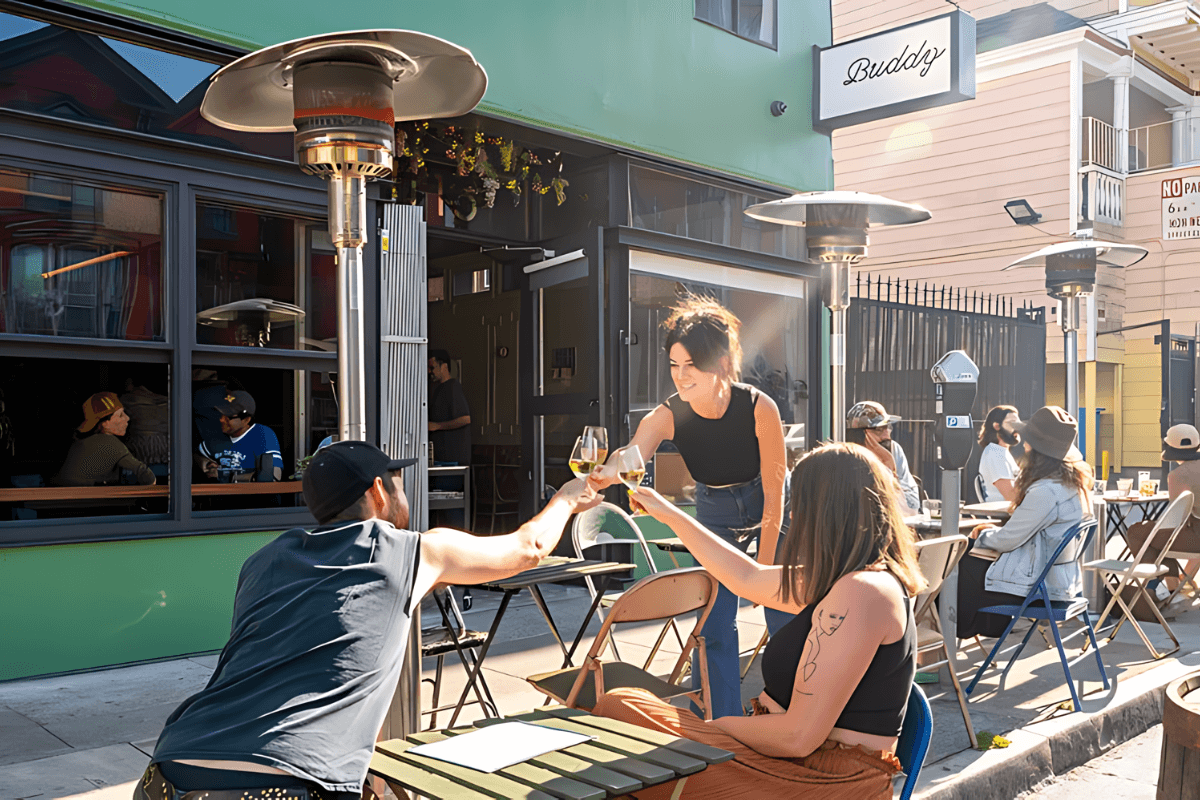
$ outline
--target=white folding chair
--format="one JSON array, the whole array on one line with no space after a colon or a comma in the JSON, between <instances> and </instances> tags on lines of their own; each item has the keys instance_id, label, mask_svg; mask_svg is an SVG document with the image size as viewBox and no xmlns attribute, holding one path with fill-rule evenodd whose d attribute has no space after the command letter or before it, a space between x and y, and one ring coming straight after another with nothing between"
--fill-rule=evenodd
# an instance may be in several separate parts
<instances>
[{"instance_id":1,"label":"white folding chair","mask_svg":"<svg viewBox=\"0 0 1200 800\"><path fill-rule=\"evenodd\" d=\"M636 540L646 560L650 574L658 574L651 550L641 531L632 518L616 505L605 502L574 517L571 530L573 546L577 557L586 558L585 552L592 548L614 543L630 544ZM660 632L646 662L647 669L659 650L668 630L674 630L681 649L685 644L674 619L670 619ZM609 592L602 598L598 613L603 621L608 611L623 594L623 592ZM594 580L585 574L585 582L591 598L595 599L597 592ZM611 632L608 636L608 643L617 659L622 660Z\"/></svg>"},{"instance_id":2,"label":"white folding chair","mask_svg":"<svg viewBox=\"0 0 1200 800\"><path fill-rule=\"evenodd\" d=\"M1180 530L1190 517L1193 504L1193 494L1185 491L1173 500L1156 522L1133 561L1106 559L1089 562L1083 568L1095 571L1101 575L1112 596L1094 627L1101 628L1115 604L1122 608L1122 618L1107 637L1110 642L1127 619L1156 660L1179 650L1180 643L1157 607L1156 599L1147 589L1151 581L1164 577L1170 570L1162 564ZM1164 631L1174 644L1172 649L1164 653L1158 652L1134 616L1133 609L1142 598ZM1153 559L1148 559L1148 553L1160 530L1169 532L1163 547ZM1122 595L1127 586L1134 588L1133 602L1128 604Z\"/></svg>"},{"instance_id":3,"label":"white folding chair","mask_svg":"<svg viewBox=\"0 0 1200 800\"><path fill-rule=\"evenodd\" d=\"M967 550L969 539L960 533L920 541L916 544L920 569L928 587L914 599L914 618L918 626L917 635L917 654L941 652L944 658L938 661L921 665L921 671L927 671L946 666L958 701L971 748L978 746L967 704L967 698L956 674L956 653L951 653L947 647L935 601L946 580ZM929 627L921 627L924 621Z\"/></svg>"}]
</instances>

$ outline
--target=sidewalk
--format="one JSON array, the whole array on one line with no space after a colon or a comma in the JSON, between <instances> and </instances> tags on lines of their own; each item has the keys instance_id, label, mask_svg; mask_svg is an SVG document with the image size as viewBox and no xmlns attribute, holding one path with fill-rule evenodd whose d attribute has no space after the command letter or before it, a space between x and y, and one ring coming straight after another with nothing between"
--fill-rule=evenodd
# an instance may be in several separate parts
<instances>
[{"instance_id":1,"label":"sidewalk","mask_svg":"<svg viewBox=\"0 0 1200 800\"><path fill-rule=\"evenodd\" d=\"M1112 686L1104 692L1091 651L1079 660L1077 637L1068 641L1068 654L1077 659L1071 671L1082 683L1083 713L1070 713L1056 707L1070 698L1055 651L1035 635L1000 687L1000 670L992 669L979 686L969 707L976 730L1002 734L1013 742L1006 749L972 750L948 680L924 686L934 709L935 733L916 796L926 800L954 798L1012 798L1078 766L1153 727L1161 718L1163 688L1171 679L1200 667L1200 608L1177 609L1173 627L1184 646L1173 656L1154 663L1127 624L1114 642L1102 645L1101 652ZM182 699L203 687L215 666L216 655L199 656L77 675L0 683L0 800L67 798L94 800L128 799L164 720ZM528 595L519 595L510 607L483 671L503 713L517 713L540 705L544 699L524 681L524 676L561 664L561 652ZM589 602L583 588L551 586L543 589L564 637L576 631ZM645 659L659 629L651 625L624 628L616 635L623 659L637 663ZM742 650L748 654L764 632L762 611L743 604L739 617ZM500 595L476 590L474 608L465 614L468 627L487 630ZM447 658L442 699L457 698L465 674L453 656ZM666 673L678 655L678 643L669 635L652 668ZM958 674L967 682L984 655L973 647L960 655ZM762 689L757 660L742 685L746 702ZM1160 649L1167 641L1155 624L1143 626ZM476 706L468 706L459 721L468 722L482 715ZM424 663L425 677L433 678L433 660ZM423 684L423 705L429 706L430 686ZM448 725L449 714L442 714L437 722Z\"/></svg>"}]
</instances>

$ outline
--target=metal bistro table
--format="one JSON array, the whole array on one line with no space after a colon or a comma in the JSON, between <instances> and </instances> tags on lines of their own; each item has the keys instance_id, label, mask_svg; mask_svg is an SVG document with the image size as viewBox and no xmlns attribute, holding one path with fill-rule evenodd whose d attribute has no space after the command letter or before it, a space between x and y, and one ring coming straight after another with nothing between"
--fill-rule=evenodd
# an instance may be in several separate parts
<instances>
[{"instance_id":1,"label":"metal bistro table","mask_svg":"<svg viewBox=\"0 0 1200 800\"><path fill-rule=\"evenodd\" d=\"M491 774L406 752L414 746L470 732L470 727L423 733L378 743L368 772L386 781L400 797L400 788L433 799L480 800L487 798L520 798L524 800L600 800L619 796L677 779L676 797L687 777L734 758L731 752L574 709L550 707L507 719L479 720L474 726L482 727L515 719L543 726L595 736L595 740L548 753Z\"/></svg>"},{"instance_id":2,"label":"metal bistro table","mask_svg":"<svg viewBox=\"0 0 1200 800\"><path fill-rule=\"evenodd\" d=\"M450 726L454 725L478 677L506 610L513 596L527 588L546 621L564 656L562 668L573 666L572 658L596 612L614 574L631 571L635 564L552 556L543 559L538 566L506 579L477 585L482 588L500 591L504 593L489 630L473 666L468 672L467 683L450 719ZM597 592L569 648L563 640L539 587L542 584L558 583L585 576L600 578Z\"/></svg>"},{"instance_id":3,"label":"metal bistro table","mask_svg":"<svg viewBox=\"0 0 1200 800\"><path fill-rule=\"evenodd\" d=\"M1115 491L1107 491L1102 495L1107 506L1108 534L1117 533L1127 542L1128 516L1135 507L1141 508L1144 521L1155 522L1165 510L1170 500L1168 492L1160 492L1153 495L1125 494Z\"/></svg>"}]
</instances>

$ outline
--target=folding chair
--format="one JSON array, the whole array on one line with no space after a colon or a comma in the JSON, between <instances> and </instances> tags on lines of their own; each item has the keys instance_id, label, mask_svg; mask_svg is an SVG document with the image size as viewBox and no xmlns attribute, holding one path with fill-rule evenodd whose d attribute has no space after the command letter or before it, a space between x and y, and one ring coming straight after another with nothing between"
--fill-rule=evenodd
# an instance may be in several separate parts
<instances>
[{"instance_id":1,"label":"folding chair","mask_svg":"<svg viewBox=\"0 0 1200 800\"><path fill-rule=\"evenodd\" d=\"M914 683L910 690L904 721L896 749L896 755L906 775L898 800L909 800L913 794L921 768L930 746L933 729L933 722L931 708L920 686Z\"/></svg>"},{"instance_id":2,"label":"folding chair","mask_svg":"<svg viewBox=\"0 0 1200 800\"><path fill-rule=\"evenodd\" d=\"M537 690L568 707L592 710L598 697L608 689L624 687L644 688L664 701L681 696L691 698L704 712L705 719L712 719L705 644L701 631L717 595L718 582L702 568L693 567L646 576L623 593L612 606L581 667L573 667L535 675L527 679ZM598 658L613 624L667 619L697 611L701 612L667 680L663 680L643 669L620 661L604 662ZM683 668L693 651L697 651L700 670L698 689L678 685Z\"/></svg>"},{"instance_id":3,"label":"folding chair","mask_svg":"<svg viewBox=\"0 0 1200 800\"><path fill-rule=\"evenodd\" d=\"M618 506L606 502L575 516L572 523L571 536L577 558L585 558L585 552L591 548L614 543L631 544L636 540L645 558L651 574L657 574L658 570L647 542L633 519ZM674 630L679 645L683 648L684 642L673 618L663 628L646 661L647 669L657 653L668 629ZM613 591L602 598L599 613L602 620L622 593ZM595 599L597 591L593 578L585 575L585 582L591 598ZM610 636L609 642L615 658L621 660L615 639Z\"/></svg>"},{"instance_id":4,"label":"folding chair","mask_svg":"<svg viewBox=\"0 0 1200 800\"><path fill-rule=\"evenodd\" d=\"M1190 517L1194 499L1192 493L1185 491L1178 496L1158 519L1133 561L1105 559L1087 563L1083 568L1099 572L1112 595L1096 623L1096 628L1102 628L1115 603L1122 608L1122 618L1107 637L1110 642L1127 619L1156 660L1177 651L1181 645L1158 608L1155 597L1147 591L1149 583L1168 574L1169 570L1163 563L1179 532ZM1133 610L1139 598L1143 598L1165 633L1174 642L1174 647L1163 654L1157 651L1134 615ZM1146 559L1159 530L1169 531L1165 545L1151 562ZM1126 586L1135 588L1133 602L1128 604L1122 594Z\"/></svg>"},{"instance_id":5,"label":"folding chair","mask_svg":"<svg viewBox=\"0 0 1200 800\"><path fill-rule=\"evenodd\" d=\"M438 712L473 704L479 704L485 717L501 716L481 669L474 681L465 686L458 702L439 706L444 660L447 654L456 651L469 677L476 664L475 650L482 646L487 637L487 633L466 629L464 621L451 592L445 588L433 591L432 596L440 611L445 625L421 631L421 658L436 657L435 675L433 679L421 679L432 684L432 697L431 708L419 712L431 716L429 730L435 730ZM475 700L465 700L471 690L475 695Z\"/></svg>"},{"instance_id":6,"label":"folding chair","mask_svg":"<svg viewBox=\"0 0 1200 800\"><path fill-rule=\"evenodd\" d=\"M973 482L974 489L978 502L982 503L987 501L985 484L982 474L977 473Z\"/></svg>"},{"instance_id":7,"label":"folding chair","mask_svg":"<svg viewBox=\"0 0 1200 800\"><path fill-rule=\"evenodd\" d=\"M1081 709L1081 702L1070 673L1068 662L1057 623L1080 617L1084 622L1086 631L1093 646L1097 648L1096 657L1105 690L1109 685L1104 667L1101 660L1093 627L1087 613L1089 601L1083 595L1067 601L1051 601L1045 579L1054 565L1080 559L1099 525L1095 519L1082 521L1068 530L1039 575L1032 589L1019 605L1004 604L984 607L980 611L1012 617L1010 621L965 691L969 697L983 675L994 659L1018 619L1027 618L1034 621L1009 662L1010 668L1042 620L1047 622L1053 634L1069 689L1077 711ZM1069 547L1072 553L1065 560L1062 555Z\"/></svg>"},{"instance_id":8,"label":"folding chair","mask_svg":"<svg viewBox=\"0 0 1200 800\"><path fill-rule=\"evenodd\" d=\"M918 624L917 639L917 654L941 652L945 657L937 662L922 665L921 670L926 672L946 665L968 734L970 748L978 747L967 704L967 698L956 674L956 653L951 653L947 647L935 601L945 581L966 551L970 540L965 535L956 534L920 541L916 544L920 569L928 585L926 590L914 600L914 618ZM923 621L928 621L929 628L919 627Z\"/></svg>"},{"instance_id":9,"label":"folding chair","mask_svg":"<svg viewBox=\"0 0 1200 800\"><path fill-rule=\"evenodd\" d=\"M1180 574L1176 588L1172 592L1163 604L1164 608L1169 607L1174 601L1176 597L1187 585L1191 585L1193 591L1200 598L1200 583L1197 583L1197 576L1200 571L1200 552L1181 549L1177 541L1165 554L1164 560L1170 559L1176 562L1180 570ZM1186 568L1185 561L1193 561L1194 565L1189 572ZM1200 521L1193 520L1193 524L1200 524Z\"/></svg>"}]
</instances>

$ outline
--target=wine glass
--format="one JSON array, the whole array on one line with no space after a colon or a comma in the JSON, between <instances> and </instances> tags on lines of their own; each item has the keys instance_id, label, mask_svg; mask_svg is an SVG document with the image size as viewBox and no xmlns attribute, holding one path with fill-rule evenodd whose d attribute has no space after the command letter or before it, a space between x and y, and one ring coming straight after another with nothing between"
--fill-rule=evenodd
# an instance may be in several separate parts
<instances>
[{"instance_id":1,"label":"wine glass","mask_svg":"<svg viewBox=\"0 0 1200 800\"><path fill-rule=\"evenodd\" d=\"M597 446L595 440L585 435L577 438L569 459L569 466L573 474L581 480L586 480L597 464Z\"/></svg>"},{"instance_id":2,"label":"wine glass","mask_svg":"<svg viewBox=\"0 0 1200 800\"><path fill-rule=\"evenodd\" d=\"M607 429L600 426L585 426L583 434L583 438L586 440L590 438L595 444L596 448L596 465L603 465L607 459L609 447Z\"/></svg>"},{"instance_id":3,"label":"wine glass","mask_svg":"<svg viewBox=\"0 0 1200 800\"><path fill-rule=\"evenodd\" d=\"M632 497L634 491L644 478L646 469L644 461L638 445L632 445L619 452L617 465L619 478L628 489L628 494ZM646 513L634 502L633 507L634 516Z\"/></svg>"}]
</instances>

